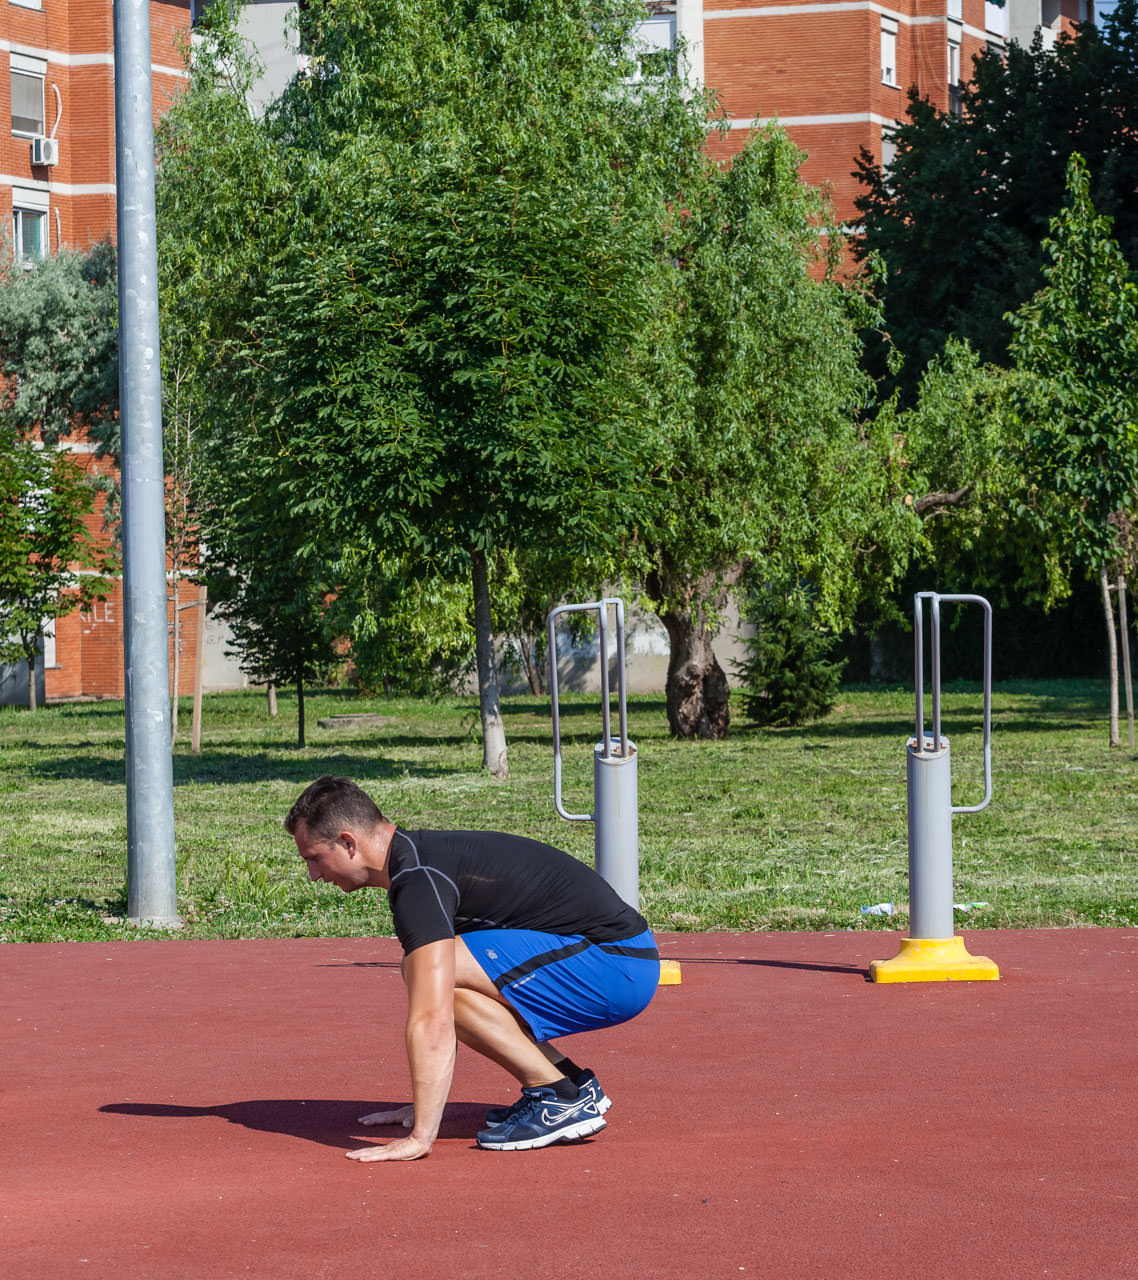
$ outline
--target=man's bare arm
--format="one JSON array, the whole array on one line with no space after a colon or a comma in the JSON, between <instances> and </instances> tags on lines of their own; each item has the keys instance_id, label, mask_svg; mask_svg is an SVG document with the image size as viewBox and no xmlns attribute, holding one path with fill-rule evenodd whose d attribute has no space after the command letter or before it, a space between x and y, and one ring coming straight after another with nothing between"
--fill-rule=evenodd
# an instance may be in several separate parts
<instances>
[{"instance_id":1,"label":"man's bare arm","mask_svg":"<svg viewBox=\"0 0 1138 1280\"><path fill-rule=\"evenodd\" d=\"M453 1075L456 1047L454 1020L455 949L453 939L444 939L417 949L405 958L404 973L408 994L406 1041L413 1091L413 1126L410 1134L382 1146L372 1146L348 1152L349 1158L365 1162L385 1160L413 1160L429 1154L437 1135Z\"/></svg>"}]
</instances>

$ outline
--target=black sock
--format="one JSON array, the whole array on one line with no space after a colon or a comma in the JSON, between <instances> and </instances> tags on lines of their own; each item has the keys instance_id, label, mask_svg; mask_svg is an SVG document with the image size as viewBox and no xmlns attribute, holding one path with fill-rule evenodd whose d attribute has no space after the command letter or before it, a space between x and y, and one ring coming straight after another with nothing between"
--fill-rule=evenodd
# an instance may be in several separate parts
<instances>
[{"instance_id":1,"label":"black sock","mask_svg":"<svg viewBox=\"0 0 1138 1280\"><path fill-rule=\"evenodd\" d=\"M579 1085L582 1078L588 1073L569 1058L563 1057L561 1060L554 1064L564 1075L567 1079L577 1085Z\"/></svg>"},{"instance_id":2,"label":"black sock","mask_svg":"<svg viewBox=\"0 0 1138 1280\"><path fill-rule=\"evenodd\" d=\"M553 1088L557 1093L560 1099L568 1101L574 1100L579 1097L579 1091L578 1086L565 1076L553 1082L549 1087Z\"/></svg>"}]
</instances>

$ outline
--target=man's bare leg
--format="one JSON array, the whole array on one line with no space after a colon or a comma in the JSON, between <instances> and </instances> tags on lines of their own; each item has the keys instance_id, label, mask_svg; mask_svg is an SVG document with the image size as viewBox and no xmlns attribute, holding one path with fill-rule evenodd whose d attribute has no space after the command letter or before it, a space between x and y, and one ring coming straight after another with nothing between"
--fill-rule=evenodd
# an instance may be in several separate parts
<instances>
[{"instance_id":1,"label":"man's bare leg","mask_svg":"<svg viewBox=\"0 0 1138 1280\"><path fill-rule=\"evenodd\" d=\"M555 1067L565 1056L552 1045L539 1045L474 959L462 938L455 940L456 957L454 1009L456 1035L461 1042L504 1068L524 1086L550 1085L564 1074Z\"/></svg>"}]
</instances>

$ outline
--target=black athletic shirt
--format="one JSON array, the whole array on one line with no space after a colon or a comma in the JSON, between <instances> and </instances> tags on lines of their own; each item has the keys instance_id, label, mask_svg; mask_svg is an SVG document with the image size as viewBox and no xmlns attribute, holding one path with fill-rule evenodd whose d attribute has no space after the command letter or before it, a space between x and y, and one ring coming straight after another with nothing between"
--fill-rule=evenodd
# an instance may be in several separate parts
<instances>
[{"instance_id":1,"label":"black athletic shirt","mask_svg":"<svg viewBox=\"0 0 1138 1280\"><path fill-rule=\"evenodd\" d=\"M495 928L535 930L565 935L582 935L594 943L620 941L636 936L648 927L642 916L625 903L599 874L567 853L537 840L495 832L469 831L406 831L397 828L392 838L388 862L390 885L388 895L397 934L406 953L432 942L469 932Z\"/></svg>"}]
</instances>

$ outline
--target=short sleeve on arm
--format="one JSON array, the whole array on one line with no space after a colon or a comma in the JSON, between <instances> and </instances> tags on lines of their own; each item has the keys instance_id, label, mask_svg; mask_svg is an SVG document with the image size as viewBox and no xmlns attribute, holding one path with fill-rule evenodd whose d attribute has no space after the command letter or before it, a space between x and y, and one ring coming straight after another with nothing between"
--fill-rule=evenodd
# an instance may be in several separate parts
<instances>
[{"instance_id":1,"label":"short sleeve on arm","mask_svg":"<svg viewBox=\"0 0 1138 1280\"><path fill-rule=\"evenodd\" d=\"M388 895L395 929L405 954L430 943L455 936L455 917L459 904L459 893L453 881L441 871L429 866L413 866L399 872L392 880Z\"/></svg>"}]
</instances>

